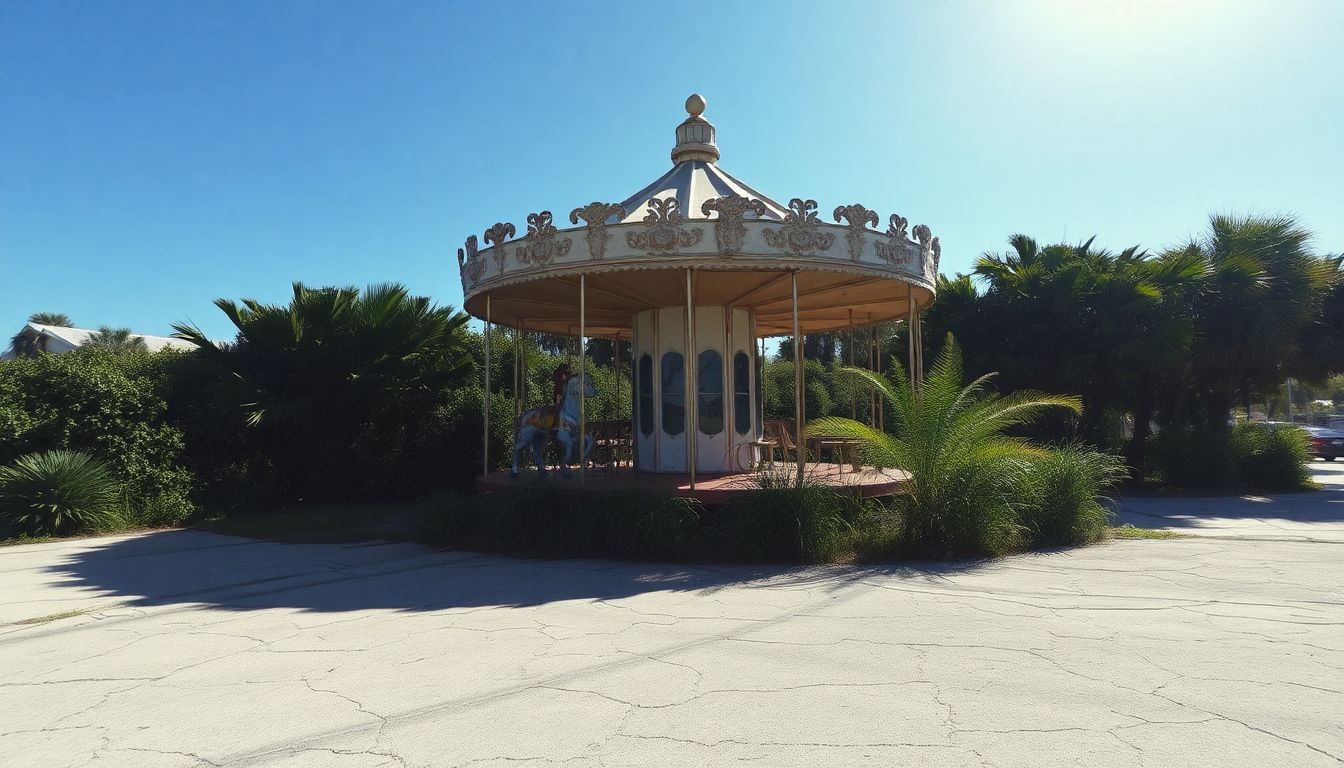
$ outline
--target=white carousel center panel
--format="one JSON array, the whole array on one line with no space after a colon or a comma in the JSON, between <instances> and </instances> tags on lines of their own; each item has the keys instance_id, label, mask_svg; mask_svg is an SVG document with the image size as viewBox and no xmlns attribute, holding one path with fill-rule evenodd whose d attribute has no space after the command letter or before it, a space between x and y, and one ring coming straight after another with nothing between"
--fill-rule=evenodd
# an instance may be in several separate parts
<instances>
[{"instance_id":1,"label":"white carousel center panel","mask_svg":"<svg viewBox=\"0 0 1344 768\"><path fill-rule=\"evenodd\" d=\"M635 382L634 430L636 441L636 467L644 471L687 472L688 440L694 438L697 472L736 472L742 463L750 462L750 444L759 438L755 380L757 371L752 314L744 309L729 310L720 306L696 306L694 316L694 354L688 354L685 307L670 307L638 313L634 318L633 351ZM688 399L686 389L688 366L691 374L693 395Z\"/></svg>"}]
</instances>

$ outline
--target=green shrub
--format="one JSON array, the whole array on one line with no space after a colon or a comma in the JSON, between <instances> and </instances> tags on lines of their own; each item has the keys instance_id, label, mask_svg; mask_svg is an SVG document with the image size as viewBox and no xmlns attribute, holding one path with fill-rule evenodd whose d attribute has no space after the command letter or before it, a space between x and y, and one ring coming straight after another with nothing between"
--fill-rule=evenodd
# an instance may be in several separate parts
<instances>
[{"instance_id":1,"label":"green shrub","mask_svg":"<svg viewBox=\"0 0 1344 768\"><path fill-rule=\"evenodd\" d=\"M764 411L767 418L793 418L796 410L794 400L796 388L795 367L792 360L777 360L764 365ZM832 379L831 371L817 361L805 360L803 365L805 379L804 394L805 418L812 419L829 415L837 406L827 385ZM848 400L844 400L844 411L848 414Z\"/></svg>"},{"instance_id":2,"label":"green shrub","mask_svg":"<svg viewBox=\"0 0 1344 768\"><path fill-rule=\"evenodd\" d=\"M693 500L678 498L669 493L634 490L585 490L548 482L523 482L515 489L473 497L450 497L422 518L420 540L435 545L474 548L535 556L606 557L636 559L687 559L694 555L700 528L700 509Z\"/></svg>"},{"instance_id":3,"label":"green shrub","mask_svg":"<svg viewBox=\"0 0 1344 768\"><path fill-rule=\"evenodd\" d=\"M1147 453L1149 464L1147 475L1163 483L1174 487L1209 489L1298 490L1309 486L1309 441L1305 433L1296 429L1270 430L1261 424L1239 424L1222 433L1187 427L1169 427L1151 438L1152 446Z\"/></svg>"},{"instance_id":4,"label":"green shrub","mask_svg":"<svg viewBox=\"0 0 1344 768\"><path fill-rule=\"evenodd\" d=\"M1027 493L1021 508L1022 520L1028 540L1034 546L1077 545L1098 541L1107 534L1112 515L1104 504L1103 492L1111 489L1128 475L1122 458L1071 446L1048 451L1030 463L1026 478Z\"/></svg>"},{"instance_id":5,"label":"green shrub","mask_svg":"<svg viewBox=\"0 0 1344 768\"><path fill-rule=\"evenodd\" d=\"M79 452L57 450L20 456L12 465L0 467L0 523L6 536L22 535L33 536L58 535L113 529L121 526L121 489L109 467L101 461Z\"/></svg>"},{"instance_id":6,"label":"green shrub","mask_svg":"<svg viewBox=\"0 0 1344 768\"><path fill-rule=\"evenodd\" d=\"M167 351L141 357L138 372L154 381L156 391L165 403L164 421L182 432L183 448L176 462L192 473L194 484L189 488L180 483L168 486L168 498L152 505L161 509L171 504L172 497L195 498L213 513L248 513L277 508L283 496L284 486L280 474L264 452L259 431L247 428L240 409L223 405L226 399L220 392L230 387L227 371L215 360L195 352ZM145 514L161 519L166 516L150 511Z\"/></svg>"},{"instance_id":7,"label":"green shrub","mask_svg":"<svg viewBox=\"0 0 1344 768\"><path fill-rule=\"evenodd\" d=\"M132 516L145 515L154 520L175 521L193 514L193 474L178 463L185 446L182 431L168 421L166 403L159 391L160 381L153 372L150 355L120 355L101 349L81 349L70 353L10 361L0 366L0 428L11 432L0 443L0 463L7 463L24 454L63 449L83 452L101 459L121 481Z\"/></svg>"},{"instance_id":8,"label":"green shrub","mask_svg":"<svg viewBox=\"0 0 1344 768\"><path fill-rule=\"evenodd\" d=\"M1232 458L1230 442L1227 435L1193 427L1169 426L1150 438L1152 444L1146 453L1148 465L1147 475L1166 485L1188 488L1231 488L1237 485L1236 471Z\"/></svg>"},{"instance_id":9,"label":"green shrub","mask_svg":"<svg viewBox=\"0 0 1344 768\"><path fill-rule=\"evenodd\" d=\"M1239 483L1248 489L1271 491L1292 491L1309 487L1311 477L1306 465L1310 462L1309 438L1303 430L1292 428L1270 430L1256 424L1241 424L1232 429L1229 436L1231 448L1230 452Z\"/></svg>"}]
</instances>

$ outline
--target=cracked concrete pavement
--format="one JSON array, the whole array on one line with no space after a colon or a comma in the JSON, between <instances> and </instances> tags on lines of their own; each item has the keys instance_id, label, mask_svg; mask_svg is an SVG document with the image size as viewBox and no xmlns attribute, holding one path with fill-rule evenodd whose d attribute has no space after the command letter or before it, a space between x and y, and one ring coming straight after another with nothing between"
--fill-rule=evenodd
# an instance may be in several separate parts
<instances>
[{"instance_id":1,"label":"cracked concrete pavement","mask_svg":"<svg viewBox=\"0 0 1344 768\"><path fill-rule=\"evenodd\" d=\"M0 548L0 754L8 766L179 766L572 766L721 765L745 760L768 766L1331 766L1344 760L1343 544L1317 541L1191 539L1131 541L973 564L793 569L515 560L401 544L287 545L182 531Z\"/></svg>"},{"instance_id":2,"label":"cracked concrete pavement","mask_svg":"<svg viewBox=\"0 0 1344 768\"><path fill-rule=\"evenodd\" d=\"M1117 524L1130 524L1136 527L1165 530L1201 536L1329 541L1344 543L1344 461L1325 462L1317 460L1309 465L1313 481L1322 487L1319 491L1283 494L1209 497L1126 497L1118 500Z\"/></svg>"}]
</instances>

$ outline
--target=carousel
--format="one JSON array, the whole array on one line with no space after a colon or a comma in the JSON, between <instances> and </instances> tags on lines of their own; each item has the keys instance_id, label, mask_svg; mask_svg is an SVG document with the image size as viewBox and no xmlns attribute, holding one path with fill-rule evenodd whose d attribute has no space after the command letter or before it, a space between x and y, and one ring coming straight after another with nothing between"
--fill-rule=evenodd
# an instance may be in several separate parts
<instances>
[{"instance_id":1,"label":"carousel","mask_svg":"<svg viewBox=\"0 0 1344 768\"><path fill-rule=\"evenodd\" d=\"M550 210L527 214L525 232L503 221L468 239L457 253L467 312L486 323L486 393L490 393L490 326L578 337L577 365L556 405L491 415L487 395L484 470L478 486L485 490L515 484L521 471L547 473L540 447L553 439L565 449L558 474L592 484L666 488L703 497L754 485L752 476L786 448L789 477L858 487L871 496L898 491L905 475L895 471L820 462L822 436L808 435L804 418L803 337L808 333L850 331L897 319L910 323L909 372L915 378L922 376L922 352L918 344L920 315L933 301L941 245L929 228L892 213L881 231L879 213L858 203L834 207L830 222L822 220L817 201L800 196L781 204L721 169L714 125L704 117L706 100L695 94L686 100L687 118L676 127L671 170L624 199L575 206L559 223ZM585 401L596 393L587 371L585 342L592 337L628 342L632 400L627 467L611 460L601 472L589 464L594 443ZM792 426L772 426L762 414L764 339L793 337L795 392ZM489 449L490 419L513 418L515 441L512 470L494 471Z\"/></svg>"}]
</instances>

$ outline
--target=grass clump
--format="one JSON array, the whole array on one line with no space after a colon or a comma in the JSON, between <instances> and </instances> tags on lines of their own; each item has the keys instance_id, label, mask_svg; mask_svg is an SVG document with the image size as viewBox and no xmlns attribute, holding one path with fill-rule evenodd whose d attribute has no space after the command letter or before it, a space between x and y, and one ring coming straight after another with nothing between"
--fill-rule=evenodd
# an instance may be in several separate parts
<instances>
[{"instance_id":1,"label":"grass clump","mask_svg":"<svg viewBox=\"0 0 1344 768\"><path fill-rule=\"evenodd\" d=\"M1027 497L1021 511L1025 534L1032 546L1081 545L1098 541L1106 536L1113 515L1106 506L1103 492L1115 487L1127 477L1127 470L1122 459L1112 455L1070 446L1046 451L1030 463L1025 478Z\"/></svg>"},{"instance_id":2,"label":"grass clump","mask_svg":"<svg viewBox=\"0 0 1344 768\"><path fill-rule=\"evenodd\" d=\"M53 536L114 529L124 525L122 488L106 464L86 454L67 450L55 450L21 456L8 466L0 467L0 524L6 536Z\"/></svg>"},{"instance_id":3,"label":"grass clump","mask_svg":"<svg viewBox=\"0 0 1344 768\"><path fill-rule=\"evenodd\" d=\"M1191 535L1173 531L1137 528L1130 524L1122 526L1109 528L1108 535L1113 538L1122 539L1154 539L1158 540L1184 538L1190 538Z\"/></svg>"}]
</instances>

